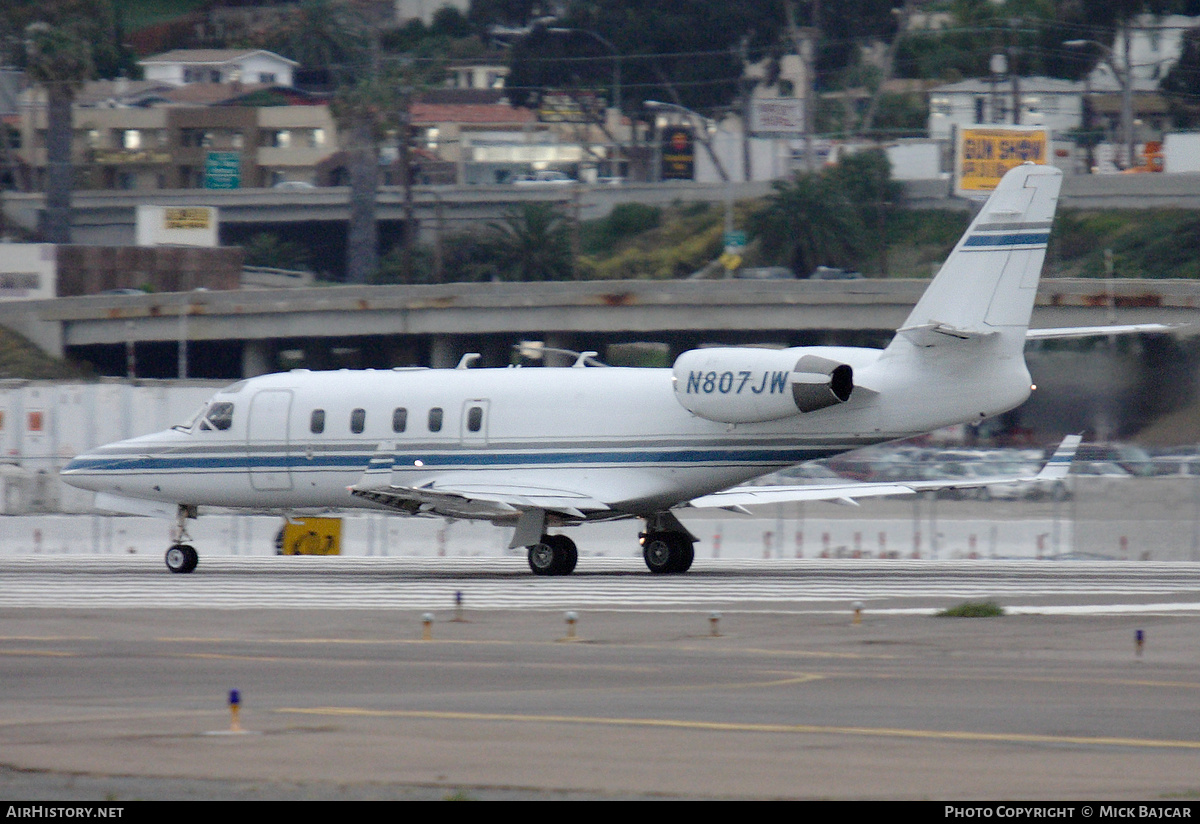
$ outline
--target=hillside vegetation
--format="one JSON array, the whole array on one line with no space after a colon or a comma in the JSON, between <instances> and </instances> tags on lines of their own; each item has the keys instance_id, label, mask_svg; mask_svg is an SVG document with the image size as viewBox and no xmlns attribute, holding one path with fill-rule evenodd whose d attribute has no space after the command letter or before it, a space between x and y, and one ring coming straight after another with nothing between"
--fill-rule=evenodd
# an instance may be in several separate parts
<instances>
[{"instance_id":1,"label":"hillside vegetation","mask_svg":"<svg viewBox=\"0 0 1200 824\"><path fill-rule=\"evenodd\" d=\"M44 353L24 337L0 326L0 379L75 379L91 377L91 373L72 363L54 358Z\"/></svg>"},{"instance_id":2,"label":"hillside vegetation","mask_svg":"<svg viewBox=\"0 0 1200 824\"><path fill-rule=\"evenodd\" d=\"M1049 277L1107 278L1104 249L1112 249L1114 278L1200 279L1200 211L1180 209L1138 210L1061 210L1054 224L1044 274ZM588 223L582 229L580 276L591 279L632 278L661 279L687 277L718 257L722 252L723 210L720 204L677 204L661 209L632 204L616 209L610 219ZM892 209L883 218L884 249L863 242L864 253L823 263L858 271L868 277L931 278L970 222L966 211ZM745 266L788 266L788 259L766 252L752 233L745 255ZM745 227L749 219L764 208L762 201L744 201L735 206L735 227ZM640 221L631 221L629 211L636 209Z\"/></svg>"}]
</instances>

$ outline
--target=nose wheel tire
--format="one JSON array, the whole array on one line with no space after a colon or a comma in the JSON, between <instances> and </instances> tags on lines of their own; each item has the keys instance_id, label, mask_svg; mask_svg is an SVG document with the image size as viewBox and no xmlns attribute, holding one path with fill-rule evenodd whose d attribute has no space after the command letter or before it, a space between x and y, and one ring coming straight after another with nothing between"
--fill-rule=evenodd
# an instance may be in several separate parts
<instances>
[{"instance_id":1,"label":"nose wheel tire","mask_svg":"<svg viewBox=\"0 0 1200 824\"><path fill-rule=\"evenodd\" d=\"M686 572L690 567L694 559L694 545L685 535L667 532L648 533L644 538L643 555L646 565L652 573L661 574Z\"/></svg>"},{"instance_id":2,"label":"nose wheel tire","mask_svg":"<svg viewBox=\"0 0 1200 824\"><path fill-rule=\"evenodd\" d=\"M576 545L571 539L563 535L542 535L540 542L528 547L528 564L535 575L566 575L571 573L577 564L578 556Z\"/></svg>"},{"instance_id":3,"label":"nose wheel tire","mask_svg":"<svg viewBox=\"0 0 1200 824\"><path fill-rule=\"evenodd\" d=\"M177 544L170 547L167 551L165 557L166 566L173 573L184 574L193 572L198 564L198 554L192 546L183 544Z\"/></svg>"}]
</instances>

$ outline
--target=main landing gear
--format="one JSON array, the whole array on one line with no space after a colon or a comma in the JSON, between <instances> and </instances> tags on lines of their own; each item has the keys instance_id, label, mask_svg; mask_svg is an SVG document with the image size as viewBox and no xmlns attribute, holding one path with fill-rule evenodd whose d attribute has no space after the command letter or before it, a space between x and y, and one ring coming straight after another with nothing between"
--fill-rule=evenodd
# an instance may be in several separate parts
<instances>
[{"instance_id":1,"label":"main landing gear","mask_svg":"<svg viewBox=\"0 0 1200 824\"><path fill-rule=\"evenodd\" d=\"M649 570L656 574L683 573L689 571L694 559L694 544L697 539L668 511L648 517L646 531L639 534L644 560ZM533 573L540 576L569 575L576 567L578 555L575 543L564 535L541 534L536 543L527 544L528 562ZM514 543L519 547L521 538L530 539L530 532L514 537ZM545 528L545 521L535 521L534 525L540 530Z\"/></svg>"},{"instance_id":2,"label":"main landing gear","mask_svg":"<svg viewBox=\"0 0 1200 824\"><path fill-rule=\"evenodd\" d=\"M180 504L177 510L175 530L175 543L166 551L165 560L167 568L173 573L184 574L193 572L198 564L198 552L190 545L183 542L188 539L186 528L186 520L197 518L197 510L195 506Z\"/></svg>"},{"instance_id":3,"label":"main landing gear","mask_svg":"<svg viewBox=\"0 0 1200 824\"><path fill-rule=\"evenodd\" d=\"M571 539L564 535L543 534L538 543L528 546L528 564L535 575L566 575L571 573L577 564L578 556L576 545Z\"/></svg>"},{"instance_id":4,"label":"main landing gear","mask_svg":"<svg viewBox=\"0 0 1200 824\"><path fill-rule=\"evenodd\" d=\"M688 535L676 532L648 532L639 534L642 543L644 560L650 571L657 574L676 573L686 572L691 566L694 559L694 545Z\"/></svg>"}]
</instances>

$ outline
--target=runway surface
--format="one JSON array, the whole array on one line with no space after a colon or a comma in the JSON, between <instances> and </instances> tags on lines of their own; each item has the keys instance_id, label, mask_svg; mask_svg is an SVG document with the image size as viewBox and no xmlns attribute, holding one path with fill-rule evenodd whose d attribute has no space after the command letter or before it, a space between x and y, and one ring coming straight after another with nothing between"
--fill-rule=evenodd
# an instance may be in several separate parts
<instances>
[{"instance_id":1,"label":"runway surface","mask_svg":"<svg viewBox=\"0 0 1200 824\"><path fill-rule=\"evenodd\" d=\"M575 576L535 579L518 559L204 557L195 575L170 575L157 557L75 555L0 557L0 763L0 791L8 798L674 798L1195 799L1200 785L1200 565L1104 562L702 561L686 576L652 576L636 558L582 558ZM983 597L1001 602L1010 614L992 619L934 619L934 610ZM228 690L241 690L243 733L230 733ZM455 620L454 593L463 593L463 620ZM863 603L862 624L854 624L852 602Z\"/></svg>"},{"instance_id":2,"label":"runway surface","mask_svg":"<svg viewBox=\"0 0 1200 824\"><path fill-rule=\"evenodd\" d=\"M459 592L470 609L557 609L580 608L649 610L723 608L846 612L853 601L863 601L869 610L932 612L958 600L999 599L1012 611L1077 612L1200 611L1200 565L1190 563L977 561L699 559L688 575L652 576L639 558L583 557L574 575L547 579L531 575L523 557L441 558L203 557L198 571L189 575L169 575L158 556L47 555L0 558L0 605L13 607L130 608L439 610L453 607Z\"/></svg>"}]
</instances>

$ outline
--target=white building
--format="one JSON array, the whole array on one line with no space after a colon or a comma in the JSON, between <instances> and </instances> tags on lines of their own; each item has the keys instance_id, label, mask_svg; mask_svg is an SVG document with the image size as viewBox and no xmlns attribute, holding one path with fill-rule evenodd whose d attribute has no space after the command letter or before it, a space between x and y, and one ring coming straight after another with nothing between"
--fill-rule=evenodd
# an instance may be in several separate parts
<instances>
[{"instance_id":1,"label":"white building","mask_svg":"<svg viewBox=\"0 0 1200 824\"><path fill-rule=\"evenodd\" d=\"M1018 77L1016 94L1009 79L994 81L987 78L974 78L933 88L930 92L929 137L948 141L954 128L983 124L1000 124L1045 127L1054 135L1061 135L1082 125L1085 83L1042 77ZM1019 116L1014 120L1014 110L1019 111Z\"/></svg>"},{"instance_id":2,"label":"white building","mask_svg":"<svg viewBox=\"0 0 1200 824\"><path fill-rule=\"evenodd\" d=\"M262 84L291 87L293 83L293 71L299 66L297 62L265 50L199 49L176 50L148 57L137 62L143 67L146 80L168 83L176 87L196 83L229 83Z\"/></svg>"},{"instance_id":3,"label":"white building","mask_svg":"<svg viewBox=\"0 0 1200 824\"><path fill-rule=\"evenodd\" d=\"M1147 14L1135 19L1129 28L1129 61L1132 71L1134 92L1156 92L1160 83L1181 56L1184 36L1188 30L1200 26L1200 17L1173 15L1160 16ZM1107 59L1101 59L1091 73L1087 81L1092 92L1119 91L1122 87ZM1119 69L1125 70L1125 28L1117 31L1110 54Z\"/></svg>"}]
</instances>

